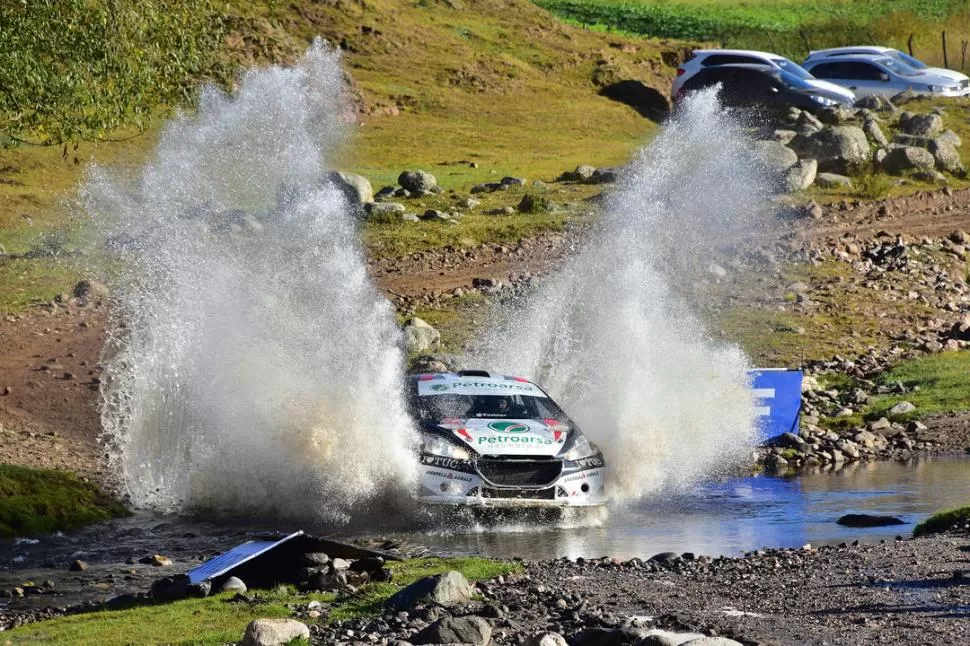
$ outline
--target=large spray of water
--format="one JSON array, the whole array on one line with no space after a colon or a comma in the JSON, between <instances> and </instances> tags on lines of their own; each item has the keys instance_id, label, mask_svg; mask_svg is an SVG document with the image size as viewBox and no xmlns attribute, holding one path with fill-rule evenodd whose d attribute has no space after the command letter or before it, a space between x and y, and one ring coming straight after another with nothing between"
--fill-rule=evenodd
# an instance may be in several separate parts
<instances>
[{"instance_id":1,"label":"large spray of water","mask_svg":"<svg viewBox=\"0 0 970 646\"><path fill-rule=\"evenodd\" d=\"M619 188L606 199L604 219L580 252L523 307L504 313L505 324L491 334L473 362L535 378L573 414L582 428L603 450L610 464L613 495L635 497L664 488L686 486L743 460L755 438L753 399L746 376L747 360L737 347L713 342L698 319L671 287L691 266L704 265L712 243L740 233L765 212L768 182L744 134L721 109L712 91L691 97L630 166Z\"/></svg>"},{"instance_id":2,"label":"large spray of water","mask_svg":"<svg viewBox=\"0 0 970 646\"><path fill-rule=\"evenodd\" d=\"M341 129L343 82L336 55L317 43L293 68L274 67L245 74L232 98L211 87L203 92L196 115L176 117L164 130L153 159L132 182L96 168L84 188L85 203L121 259L119 323L106 350L102 418L113 471L134 505L170 511L194 508L307 519L343 518L386 489L413 481L412 434L403 403L401 363L392 308L369 283L355 225L339 192L322 181L327 154Z\"/></svg>"}]
</instances>

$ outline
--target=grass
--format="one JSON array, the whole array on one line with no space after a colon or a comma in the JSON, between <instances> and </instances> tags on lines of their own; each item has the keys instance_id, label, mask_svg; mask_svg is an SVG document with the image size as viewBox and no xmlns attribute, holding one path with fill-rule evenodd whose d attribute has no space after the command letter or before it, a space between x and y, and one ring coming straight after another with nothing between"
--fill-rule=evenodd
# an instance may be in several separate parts
<instances>
[{"instance_id":1,"label":"grass","mask_svg":"<svg viewBox=\"0 0 970 646\"><path fill-rule=\"evenodd\" d=\"M940 413L970 411L970 391L967 387L967 376L970 372L970 351L956 351L931 355L899 363L881 377L881 381L888 384L901 382L909 392L903 395L885 395L876 397L867 408L865 414L868 419L888 416L888 410L901 401L909 401L917 407L915 411L895 418L901 420L921 418Z\"/></svg>"},{"instance_id":2,"label":"grass","mask_svg":"<svg viewBox=\"0 0 970 646\"><path fill-rule=\"evenodd\" d=\"M913 532L914 537L924 536L949 530L956 526L964 525L970 522L970 506L965 506L960 508L936 513L915 526Z\"/></svg>"},{"instance_id":3,"label":"grass","mask_svg":"<svg viewBox=\"0 0 970 646\"><path fill-rule=\"evenodd\" d=\"M83 525L126 515L127 511L122 504L106 495L94 485L82 480L73 474L59 471L35 469L10 465L0 465L0 537L27 536L77 528Z\"/></svg>"},{"instance_id":4,"label":"grass","mask_svg":"<svg viewBox=\"0 0 970 646\"><path fill-rule=\"evenodd\" d=\"M961 0L877 0L863 4L845 0L752 0L742 3L712 0L536 0L537 4L574 23L606 26L626 32L656 37L715 42L722 46L773 51L800 59L811 49L862 43L888 44L905 50L908 37L914 35L914 53L932 63L942 62L939 31L946 27L951 45L950 60L959 63L959 42L970 34L970 14Z\"/></svg>"},{"instance_id":5,"label":"grass","mask_svg":"<svg viewBox=\"0 0 970 646\"><path fill-rule=\"evenodd\" d=\"M100 611L63 617L6 631L3 638L14 644L50 643L105 646L152 643L206 645L218 645L239 641L249 621L263 617L288 617L292 615L291 606L315 600L335 604L329 620L345 619L380 614L383 602L399 589L423 577L453 570L461 571L469 580L481 580L521 570L518 564L473 557L447 559L425 558L392 563L387 566L394 571L394 583L378 583L362 586L357 596L326 594L301 594L286 585L271 591L257 592L259 602L255 604L231 602L231 594L141 606L126 610Z\"/></svg>"}]
</instances>

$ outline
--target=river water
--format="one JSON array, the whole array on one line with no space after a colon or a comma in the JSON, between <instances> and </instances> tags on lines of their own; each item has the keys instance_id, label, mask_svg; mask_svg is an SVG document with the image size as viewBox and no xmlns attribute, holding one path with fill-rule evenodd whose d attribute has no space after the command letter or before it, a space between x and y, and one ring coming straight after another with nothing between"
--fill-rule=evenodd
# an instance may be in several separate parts
<instances>
[{"instance_id":1,"label":"river water","mask_svg":"<svg viewBox=\"0 0 970 646\"><path fill-rule=\"evenodd\" d=\"M495 525L453 523L446 531L437 529L409 539L442 550L531 559L590 557L643 558L665 551L731 556L763 547L795 547L856 541L869 542L910 535L915 524L928 515L945 508L967 504L970 493L970 460L959 457L927 458L907 464L888 462L851 464L838 471L822 471L791 478L755 476L704 485L685 495L653 497L608 511L604 518L577 518L569 522L544 527L530 523L512 523ZM836 524L838 517L850 513L888 514L899 518L907 524L876 528L849 528Z\"/></svg>"}]
</instances>

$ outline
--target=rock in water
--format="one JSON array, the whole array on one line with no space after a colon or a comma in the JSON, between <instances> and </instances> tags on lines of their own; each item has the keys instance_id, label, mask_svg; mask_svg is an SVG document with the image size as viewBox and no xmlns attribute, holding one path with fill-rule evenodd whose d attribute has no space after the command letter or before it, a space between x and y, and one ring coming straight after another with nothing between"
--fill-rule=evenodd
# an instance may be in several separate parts
<instances>
[{"instance_id":1,"label":"rock in water","mask_svg":"<svg viewBox=\"0 0 970 646\"><path fill-rule=\"evenodd\" d=\"M476 616L467 616L463 617L446 617L432 624L412 637L412 643L421 645L426 644L472 644L476 646L488 646L491 640L491 626L487 620Z\"/></svg>"},{"instance_id":2,"label":"rock in water","mask_svg":"<svg viewBox=\"0 0 970 646\"><path fill-rule=\"evenodd\" d=\"M247 627L240 646L282 646L296 639L310 640L310 632L308 626L298 621L291 619L258 619L251 622Z\"/></svg>"},{"instance_id":3,"label":"rock in water","mask_svg":"<svg viewBox=\"0 0 970 646\"><path fill-rule=\"evenodd\" d=\"M863 528L872 527L879 527L906 524L903 520L892 516L861 514L845 514L837 520L837 524L849 527Z\"/></svg>"},{"instance_id":4,"label":"rock in water","mask_svg":"<svg viewBox=\"0 0 970 646\"><path fill-rule=\"evenodd\" d=\"M441 575L423 578L397 592L384 603L386 608L399 611L410 609L419 603L429 601L445 606L450 606L470 602L474 589L461 572L451 571Z\"/></svg>"}]
</instances>

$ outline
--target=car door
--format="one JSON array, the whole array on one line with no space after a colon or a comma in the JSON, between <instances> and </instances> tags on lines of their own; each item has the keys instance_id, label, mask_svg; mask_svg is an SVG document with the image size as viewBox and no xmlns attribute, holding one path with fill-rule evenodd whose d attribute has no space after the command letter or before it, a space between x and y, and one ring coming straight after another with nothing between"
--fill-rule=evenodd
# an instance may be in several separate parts
<instances>
[{"instance_id":1,"label":"car door","mask_svg":"<svg viewBox=\"0 0 970 646\"><path fill-rule=\"evenodd\" d=\"M818 63L809 70L815 77L836 83L853 91L857 98L873 95L891 96L896 93L892 91L888 75L878 67L866 62L850 61Z\"/></svg>"}]
</instances>

